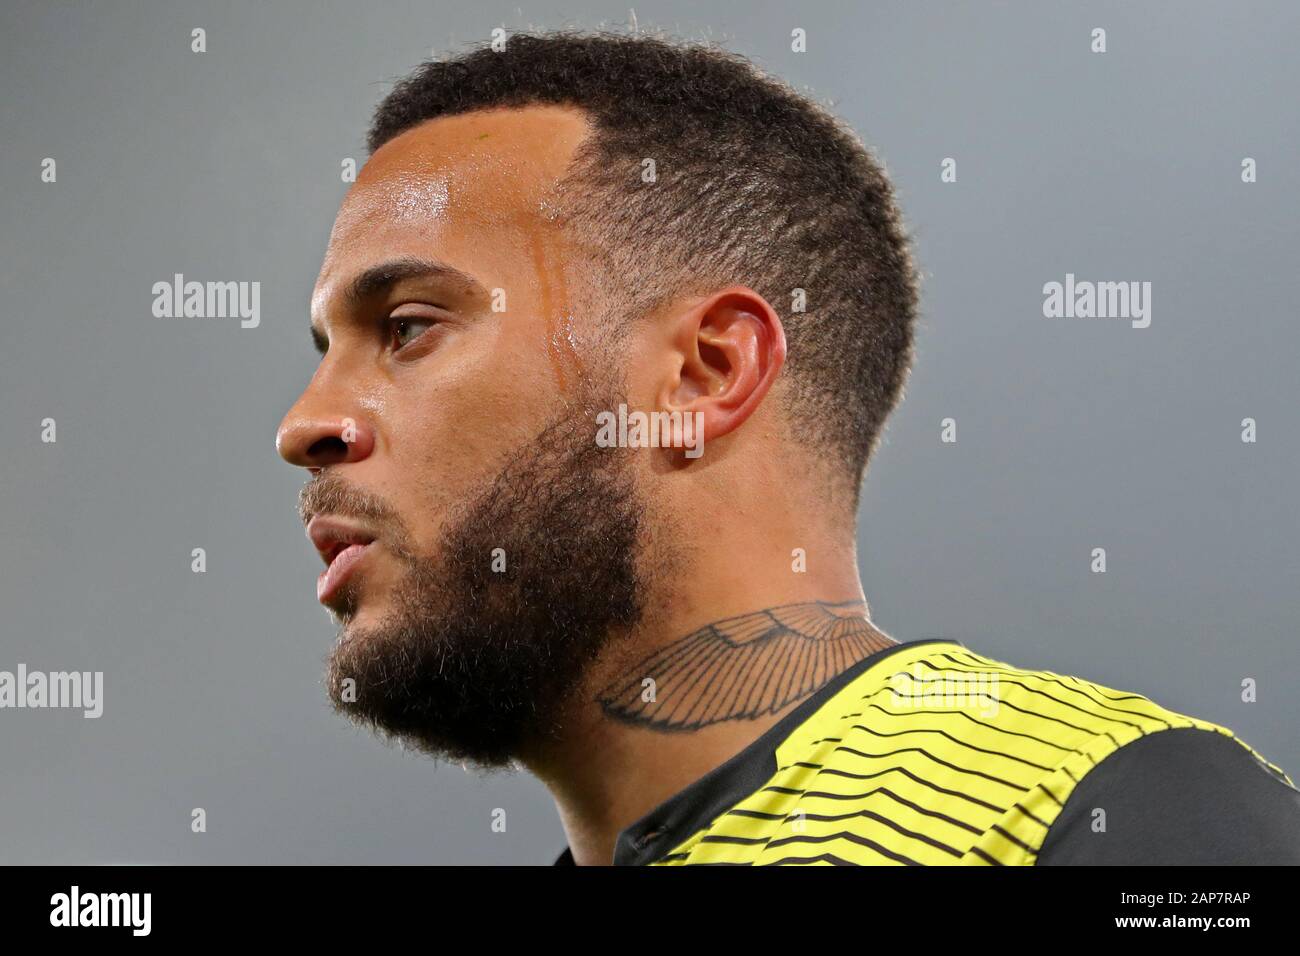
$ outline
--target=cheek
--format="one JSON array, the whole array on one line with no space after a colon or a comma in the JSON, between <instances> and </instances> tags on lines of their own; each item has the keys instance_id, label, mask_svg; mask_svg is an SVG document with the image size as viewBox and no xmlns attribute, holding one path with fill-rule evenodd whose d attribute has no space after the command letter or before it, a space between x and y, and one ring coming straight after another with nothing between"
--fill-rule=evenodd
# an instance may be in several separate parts
<instances>
[{"instance_id":1,"label":"cheek","mask_svg":"<svg viewBox=\"0 0 1300 956\"><path fill-rule=\"evenodd\" d=\"M535 440L555 412L557 396L541 340L529 342L520 329L480 329L465 332L448 352L402 371L385 402L392 472L385 483L416 541L425 547L436 536L447 513L496 477L508 458Z\"/></svg>"}]
</instances>

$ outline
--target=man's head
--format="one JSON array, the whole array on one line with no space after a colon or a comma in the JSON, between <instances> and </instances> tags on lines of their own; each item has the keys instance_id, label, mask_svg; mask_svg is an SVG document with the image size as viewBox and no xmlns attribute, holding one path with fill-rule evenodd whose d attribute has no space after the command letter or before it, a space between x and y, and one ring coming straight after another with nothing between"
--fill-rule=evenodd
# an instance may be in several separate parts
<instances>
[{"instance_id":1,"label":"man's head","mask_svg":"<svg viewBox=\"0 0 1300 956\"><path fill-rule=\"evenodd\" d=\"M858 141L818 109L729 54L642 38L555 34L511 37L502 53L487 48L421 68L397 86L378 108L368 141L372 153L337 218L313 299L313 336L325 354L311 384L282 424L277 442L285 459L313 470L301 504L313 538L330 564L319 588L344 625L331 662L331 695L345 711L435 752L498 765L538 738L559 732L564 705L611 640L635 627L694 553L707 549L711 502L753 505L776 485L796 485L839 514L850 535L860 476L907 373L916 293L912 266L888 182ZM696 461L676 449L600 448L596 414L631 409L700 415L708 450Z\"/></svg>"}]
</instances>

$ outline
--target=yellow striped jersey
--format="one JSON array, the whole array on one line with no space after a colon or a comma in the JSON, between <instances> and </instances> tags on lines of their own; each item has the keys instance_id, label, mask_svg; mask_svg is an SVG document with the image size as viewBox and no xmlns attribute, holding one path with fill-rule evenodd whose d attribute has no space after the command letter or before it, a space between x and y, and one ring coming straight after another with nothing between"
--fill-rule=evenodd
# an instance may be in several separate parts
<instances>
[{"instance_id":1,"label":"yellow striped jersey","mask_svg":"<svg viewBox=\"0 0 1300 956\"><path fill-rule=\"evenodd\" d=\"M1043 670L1022 670L973 652L954 640L922 640L895 645L862 659L807 699L737 755L680 792L619 834L614 863L636 865L1026 865L1112 863L1300 863L1300 793L1286 773L1224 727L1166 709L1143 696ZM567 848L556 864L573 863Z\"/></svg>"}]
</instances>

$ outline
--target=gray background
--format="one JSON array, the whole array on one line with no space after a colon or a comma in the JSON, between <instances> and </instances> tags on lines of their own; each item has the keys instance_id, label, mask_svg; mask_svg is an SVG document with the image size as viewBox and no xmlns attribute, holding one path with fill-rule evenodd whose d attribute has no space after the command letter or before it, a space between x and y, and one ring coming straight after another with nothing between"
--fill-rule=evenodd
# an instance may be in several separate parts
<instances>
[{"instance_id":1,"label":"gray background","mask_svg":"<svg viewBox=\"0 0 1300 956\"><path fill-rule=\"evenodd\" d=\"M104 670L105 716L87 721L76 711L0 711L0 860L7 862L549 863L565 839L546 790L524 774L479 777L389 748L330 713L319 677L335 631L314 599L315 557L293 510L302 476L274 455L274 429L315 366L307 334L308 298L341 196L340 159L358 158L370 110L395 79L431 53L487 37L492 27L626 25L624 5L477 4L473 13L442 3L5 4L0 15L0 410L0 669ZM896 184L926 276L917 368L867 484L859 542L865 585L877 622L901 641L943 635L1016 665L1073 673L1230 727L1294 776L1300 773L1297 551L1297 185L1300 6L1277 4L705 4L636 4L639 24L722 43L833 105L879 152ZM1070 272L1082 279L1152 281L1153 325L1043 318L1041 286ZM178 272L194 279L262 282L262 323L153 318L151 285ZM1108 28L1109 53L1089 53L1091 27ZM1260 680L1260 703L1239 701L1242 677ZM957 418L958 444L939 443L939 420ZM1241 157L1258 159L1260 182L1240 183ZM1106 546L1110 572L1090 574L1089 553ZM809 53L789 52L791 28L808 30ZM190 53L190 28L207 29L208 53ZM207 809L208 833L190 833L190 808ZM1258 419L1259 443L1242 444L1239 421ZM208 573L190 573L191 548L207 548ZM939 182L940 161L958 159L958 183ZM39 422L57 419L58 444L41 444ZM39 181L45 156L58 160L58 184ZM508 810L508 833L490 831L494 807Z\"/></svg>"}]
</instances>

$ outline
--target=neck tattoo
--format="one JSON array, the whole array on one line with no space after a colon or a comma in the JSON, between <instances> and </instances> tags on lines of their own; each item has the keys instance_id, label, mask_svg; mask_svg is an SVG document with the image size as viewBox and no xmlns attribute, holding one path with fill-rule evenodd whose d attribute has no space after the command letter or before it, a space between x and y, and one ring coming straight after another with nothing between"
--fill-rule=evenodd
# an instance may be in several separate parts
<instances>
[{"instance_id":1,"label":"neck tattoo","mask_svg":"<svg viewBox=\"0 0 1300 956\"><path fill-rule=\"evenodd\" d=\"M663 732L693 731L723 721L751 719L776 713L808 697L853 663L897 643L871 625L864 602L829 603L820 601L775 607L713 622L650 654L597 695L597 701L609 718Z\"/></svg>"}]
</instances>

